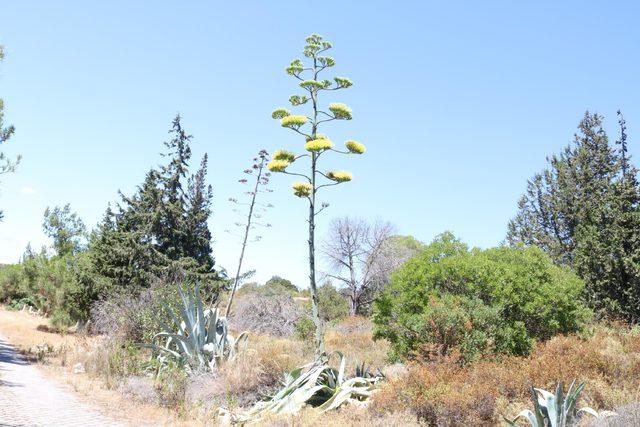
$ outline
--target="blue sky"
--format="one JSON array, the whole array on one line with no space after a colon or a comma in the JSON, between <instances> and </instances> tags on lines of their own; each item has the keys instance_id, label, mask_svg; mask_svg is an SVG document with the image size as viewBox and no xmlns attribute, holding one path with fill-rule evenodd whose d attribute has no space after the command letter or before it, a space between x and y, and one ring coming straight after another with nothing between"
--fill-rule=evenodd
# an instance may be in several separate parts
<instances>
[{"instance_id":1,"label":"blue sky","mask_svg":"<svg viewBox=\"0 0 640 427\"><path fill-rule=\"evenodd\" d=\"M213 228L217 263L233 271L240 245L222 232L237 220L226 200L243 190L236 182L258 149L301 148L302 141L269 117L273 108L287 105L287 97L296 92L296 83L282 71L292 58L300 57L305 35L315 32L334 42L335 73L354 79L353 88L324 96L324 102L345 102L353 108L354 120L330 125L325 132L336 142L355 138L369 147L365 157L336 157L326 165L352 170L355 181L324 193L330 205L317 228L321 237L331 216L351 215L392 221L400 232L427 241L443 230L451 230L472 245L484 247L500 244L528 178L545 165L545 157L568 144L585 109L604 113L611 137L616 135L615 111L622 108L627 120L632 154L640 158L637 137L640 126L640 58L638 54L640 6L637 2L556 1L520 2L343 2L174 2L164 1L54 2L16 1L3 3L0 43L6 45L7 59L0 66L0 95L5 100L6 119L17 127L15 136L4 150L10 154L22 153L24 160L17 174L1 178L0 203L6 218L0 225L0 262L16 262L29 240L36 246L48 243L40 228L45 207L69 203L93 227L120 190L129 195L150 167L156 165L173 115L180 111L187 129L194 135L194 165L205 151L210 157L209 180L215 191ZM270 201L276 206L267 216L273 227L247 253L247 268L256 269L258 281L278 274L306 286L306 205L290 194L291 177L275 176Z\"/></svg>"}]
</instances>

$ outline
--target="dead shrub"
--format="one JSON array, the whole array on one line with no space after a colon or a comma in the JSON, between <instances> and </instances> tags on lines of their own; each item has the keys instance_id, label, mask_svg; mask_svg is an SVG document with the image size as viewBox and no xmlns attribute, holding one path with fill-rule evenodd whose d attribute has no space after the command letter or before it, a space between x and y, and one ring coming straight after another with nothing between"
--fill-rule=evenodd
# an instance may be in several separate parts
<instances>
[{"instance_id":1,"label":"dead shrub","mask_svg":"<svg viewBox=\"0 0 640 427\"><path fill-rule=\"evenodd\" d=\"M244 296L238 299L229 319L233 328L240 331L247 330L258 333L282 337L292 335L295 331L296 324L303 314L303 311L290 295L264 295L253 293Z\"/></svg>"},{"instance_id":2,"label":"dead shrub","mask_svg":"<svg viewBox=\"0 0 640 427\"><path fill-rule=\"evenodd\" d=\"M147 404L160 404L160 397L156 389L154 382L151 378L140 376L133 376L124 380L118 390L122 394L139 402Z\"/></svg>"},{"instance_id":3,"label":"dead shrub","mask_svg":"<svg viewBox=\"0 0 640 427\"><path fill-rule=\"evenodd\" d=\"M152 291L144 291L138 295L133 295L125 293L115 294L106 299L95 302L91 309L91 330L95 333L103 334L114 340L121 342L129 341L136 342L142 342L145 332L145 320L144 315L155 302L155 299Z\"/></svg>"}]
</instances>

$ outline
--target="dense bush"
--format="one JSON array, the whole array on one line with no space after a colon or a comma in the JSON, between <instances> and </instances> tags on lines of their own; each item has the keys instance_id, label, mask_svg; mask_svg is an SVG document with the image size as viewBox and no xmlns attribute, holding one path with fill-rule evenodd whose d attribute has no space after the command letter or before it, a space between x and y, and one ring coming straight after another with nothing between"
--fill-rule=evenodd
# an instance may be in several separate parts
<instances>
[{"instance_id":1,"label":"dense bush","mask_svg":"<svg viewBox=\"0 0 640 427\"><path fill-rule=\"evenodd\" d=\"M277 276L273 276L262 285L255 282L249 282L242 285L238 291L238 295L258 294L269 297L272 296L280 296L287 295L293 297L299 295L299 290L290 280Z\"/></svg>"},{"instance_id":2,"label":"dense bush","mask_svg":"<svg viewBox=\"0 0 640 427\"><path fill-rule=\"evenodd\" d=\"M161 329L155 315L161 308L159 303L154 298L155 291L151 289L136 295L126 293L114 294L108 298L102 299L93 304L91 311L91 327L93 331L107 336L115 342L132 342L137 343L149 341L151 337Z\"/></svg>"},{"instance_id":3,"label":"dense bush","mask_svg":"<svg viewBox=\"0 0 640 427\"><path fill-rule=\"evenodd\" d=\"M91 304L96 297L85 274L87 262L85 254L58 256L49 257L44 251L37 254L28 251L24 257L22 263L5 267L0 270L0 301L16 306L29 305L51 318L54 326L68 326L79 320L83 321L88 319Z\"/></svg>"},{"instance_id":4,"label":"dense bush","mask_svg":"<svg viewBox=\"0 0 640 427\"><path fill-rule=\"evenodd\" d=\"M431 356L434 351L440 355L450 353L454 348L460 351L463 359L467 361L489 353L527 354L535 339L547 339L559 333L579 331L590 314L579 299L583 284L572 272L554 265L548 255L534 247L503 247L485 250L470 249L448 232L437 238L417 256L409 261L392 276L391 283L376 303L374 319L376 326L375 337L390 339L395 356Z\"/></svg>"},{"instance_id":5,"label":"dense bush","mask_svg":"<svg viewBox=\"0 0 640 427\"><path fill-rule=\"evenodd\" d=\"M347 300L329 281L319 287L318 290L319 308L320 314L324 321L334 321L345 317L349 315L349 305Z\"/></svg>"}]
</instances>

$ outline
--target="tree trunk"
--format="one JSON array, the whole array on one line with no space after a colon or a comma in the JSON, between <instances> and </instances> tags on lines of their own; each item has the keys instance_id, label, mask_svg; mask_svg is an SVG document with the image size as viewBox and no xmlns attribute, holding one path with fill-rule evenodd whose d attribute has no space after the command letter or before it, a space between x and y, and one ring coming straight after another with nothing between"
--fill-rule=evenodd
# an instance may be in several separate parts
<instances>
[{"instance_id":1,"label":"tree trunk","mask_svg":"<svg viewBox=\"0 0 640 427\"><path fill-rule=\"evenodd\" d=\"M356 316L358 309L358 288L357 284L356 275L352 254L349 254L349 262L350 284L351 291L350 304L350 308L349 312L350 316Z\"/></svg>"}]
</instances>

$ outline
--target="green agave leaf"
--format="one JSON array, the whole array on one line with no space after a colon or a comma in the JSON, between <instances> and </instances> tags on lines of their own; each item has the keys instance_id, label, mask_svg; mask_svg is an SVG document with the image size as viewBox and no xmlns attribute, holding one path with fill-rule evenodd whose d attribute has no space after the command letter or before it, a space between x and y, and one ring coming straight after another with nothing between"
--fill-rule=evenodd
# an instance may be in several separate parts
<instances>
[{"instance_id":1,"label":"green agave leaf","mask_svg":"<svg viewBox=\"0 0 640 427\"><path fill-rule=\"evenodd\" d=\"M522 410L513 420L505 419L509 424L511 426L518 426L517 421L520 419L524 419L528 422L531 427L544 427L544 424L539 424L536 415L532 411L528 410Z\"/></svg>"},{"instance_id":2,"label":"green agave leaf","mask_svg":"<svg viewBox=\"0 0 640 427\"><path fill-rule=\"evenodd\" d=\"M534 414L536 418L537 425L542 427L545 424L543 410L539 398L538 394L535 388L531 386L530 390L534 407ZM543 399L542 403L545 404L545 402Z\"/></svg>"},{"instance_id":3,"label":"green agave leaf","mask_svg":"<svg viewBox=\"0 0 640 427\"><path fill-rule=\"evenodd\" d=\"M190 340L182 335L164 332L159 332L161 333L156 334L154 338L157 337L169 337L184 345L183 346L184 352L188 354L192 354L196 351L192 348L192 344Z\"/></svg>"},{"instance_id":4,"label":"green agave leaf","mask_svg":"<svg viewBox=\"0 0 640 427\"><path fill-rule=\"evenodd\" d=\"M342 384L344 380L346 365L346 359L344 355L340 354L341 357L340 362L340 367L338 372L337 381L338 385Z\"/></svg>"},{"instance_id":5,"label":"green agave leaf","mask_svg":"<svg viewBox=\"0 0 640 427\"><path fill-rule=\"evenodd\" d=\"M198 283L195 288L194 298L196 302L197 328L198 348L204 346L206 342L206 335L207 333L205 325L205 319L204 312L200 295L200 286Z\"/></svg>"}]
</instances>

